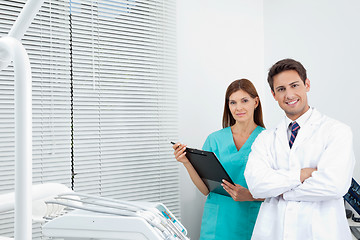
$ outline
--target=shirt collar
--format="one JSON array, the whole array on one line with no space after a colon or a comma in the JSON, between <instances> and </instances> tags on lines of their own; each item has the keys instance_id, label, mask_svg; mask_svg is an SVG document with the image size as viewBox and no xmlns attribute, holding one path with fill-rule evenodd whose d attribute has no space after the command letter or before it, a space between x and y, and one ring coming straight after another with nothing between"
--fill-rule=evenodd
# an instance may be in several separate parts
<instances>
[{"instance_id":1,"label":"shirt collar","mask_svg":"<svg viewBox=\"0 0 360 240\"><path fill-rule=\"evenodd\" d=\"M304 125L310 117L313 110L311 107L307 110L307 111L298 118L295 120L298 124L300 127ZM294 121L292 120L287 117L286 118L285 120L286 124L286 128L290 127L288 126Z\"/></svg>"}]
</instances>

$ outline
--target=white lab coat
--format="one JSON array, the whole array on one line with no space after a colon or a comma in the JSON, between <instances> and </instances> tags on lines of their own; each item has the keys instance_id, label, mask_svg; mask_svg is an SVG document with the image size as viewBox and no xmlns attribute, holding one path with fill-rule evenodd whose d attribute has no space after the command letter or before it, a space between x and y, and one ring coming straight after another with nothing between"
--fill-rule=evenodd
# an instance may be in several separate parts
<instances>
[{"instance_id":1,"label":"white lab coat","mask_svg":"<svg viewBox=\"0 0 360 240\"><path fill-rule=\"evenodd\" d=\"M351 235L345 214L343 197L350 187L355 160L353 150L352 133L350 128L344 124L325 116L313 109L310 117L300 129L291 150L288 142L286 120L282 121L275 129L263 131L257 138L252 147L252 151L248 160L245 172L245 177L250 191L254 198L266 198L261 207L253 233L252 240L278 240L282 239L303 240L313 239L318 240L342 240L351 239ZM308 167L317 169L310 178L301 183L300 178L300 169Z\"/></svg>"}]
</instances>

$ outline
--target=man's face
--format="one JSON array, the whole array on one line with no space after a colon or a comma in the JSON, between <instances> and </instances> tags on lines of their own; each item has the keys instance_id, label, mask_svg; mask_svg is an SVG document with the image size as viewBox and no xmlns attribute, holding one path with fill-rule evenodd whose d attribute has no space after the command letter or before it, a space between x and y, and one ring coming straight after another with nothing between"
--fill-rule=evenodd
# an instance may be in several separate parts
<instances>
[{"instance_id":1,"label":"man's face","mask_svg":"<svg viewBox=\"0 0 360 240\"><path fill-rule=\"evenodd\" d=\"M305 113L309 108L307 100L307 93L310 89L310 82L307 78L304 84L299 75L295 70L289 70L280 73L274 76L273 81L274 91L272 91L273 96L278 103L280 107L284 110L288 118L295 120Z\"/></svg>"}]
</instances>

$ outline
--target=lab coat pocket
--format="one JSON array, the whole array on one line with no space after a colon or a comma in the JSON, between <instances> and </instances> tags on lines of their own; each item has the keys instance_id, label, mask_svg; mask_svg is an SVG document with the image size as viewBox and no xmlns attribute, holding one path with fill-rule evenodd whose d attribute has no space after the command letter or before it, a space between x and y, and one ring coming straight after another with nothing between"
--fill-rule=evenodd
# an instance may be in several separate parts
<instances>
[{"instance_id":1,"label":"lab coat pocket","mask_svg":"<svg viewBox=\"0 0 360 240\"><path fill-rule=\"evenodd\" d=\"M219 208L218 204L206 203L204 207L204 210L202 220L200 239L215 239L216 233L217 220Z\"/></svg>"},{"instance_id":2,"label":"lab coat pocket","mask_svg":"<svg viewBox=\"0 0 360 240\"><path fill-rule=\"evenodd\" d=\"M279 214L276 210L277 208L273 205L277 205L282 203L277 201L279 200L277 199L274 198L270 199L266 199L264 203L260 205L260 210L259 215L256 221L254 232L256 236L254 239L279 239L278 233L272 231L277 228L274 227L277 225L281 224L283 223L279 223L279 219L281 219L281 215L280 217ZM274 236L271 235L273 234Z\"/></svg>"}]
</instances>

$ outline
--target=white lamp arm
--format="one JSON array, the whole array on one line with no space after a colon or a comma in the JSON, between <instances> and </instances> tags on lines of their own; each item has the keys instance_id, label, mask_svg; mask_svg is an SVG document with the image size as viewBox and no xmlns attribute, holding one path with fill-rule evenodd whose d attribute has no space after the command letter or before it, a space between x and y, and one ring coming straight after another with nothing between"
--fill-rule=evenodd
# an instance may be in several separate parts
<instances>
[{"instance_id":1,"label":"white lamp arm","mask_svg":"<svg viewBox=\"0 0 360 240\"><path fill-rule=\"evenodd\" d=\"M13 37L19 40L21 40L31 23L41 7L45 0L28 0L25 4L17 19L8 34L8 36Z\"/></svg>"}]
</instances>

